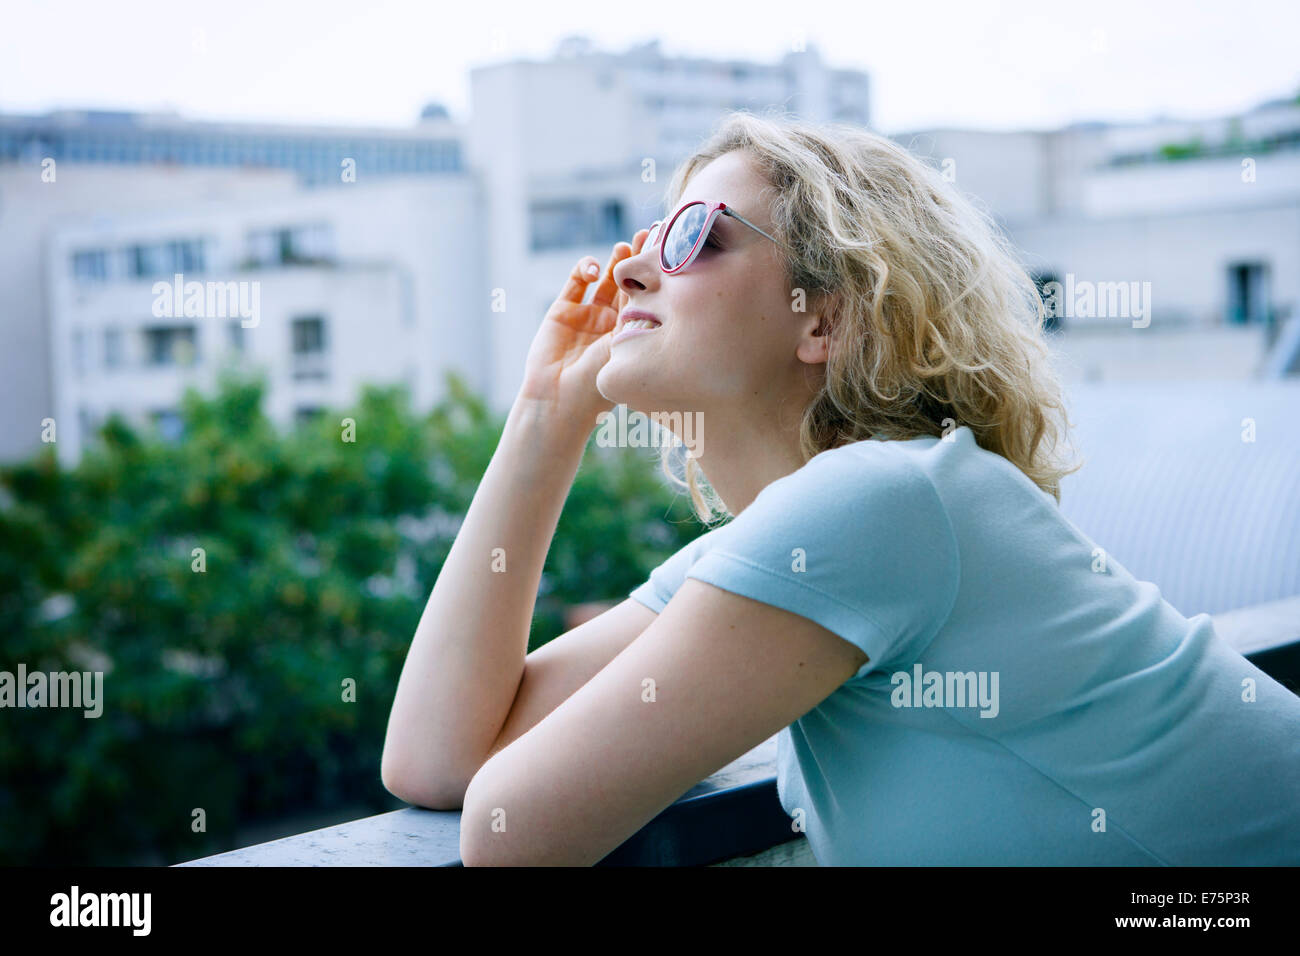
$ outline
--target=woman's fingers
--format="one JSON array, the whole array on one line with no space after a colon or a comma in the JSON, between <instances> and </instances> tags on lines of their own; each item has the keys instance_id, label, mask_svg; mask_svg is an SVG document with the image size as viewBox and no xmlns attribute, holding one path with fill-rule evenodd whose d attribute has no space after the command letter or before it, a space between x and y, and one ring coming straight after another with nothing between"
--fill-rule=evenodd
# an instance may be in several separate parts
<instances>
[{"instance_id":1,"label":"woman's fingers","mask_svg":"<svg viewBox=\"0 0 1300 956\"><path fill-rule=\"evenodd\" d=\"M632 255L632 248L628 243L620 241L614 245L608 265L602 273L600 284L596 287L591 304L606 306L612 305L618 291L618 285L613 275L613 270L618 263Z\"/></svg>"},{"instance_id":2,"label":"woman's fingers","mask_svg":"<svg viewBox=\"0 0 1300 956\"><path fill-rule=\"evenodd\" d=\"M600 275L600 265L594 257L586 256L579 260L574 266L558 298L567 300L574 303L582 303L588 285L598 279Z\"/></svg>"},{"instance_id":3,"label":"woman's fingers","mask_svg":"<svg viewBox=\"0 0 1300 956\"><path fill-rule=\"evenodd\" d=\"M636 233L631 244L621 241L614 245L608 264L602 271L595 257L585 256L576 263L558 297L577 304L582 304L588 285L599 281L591 304L608 306L613 304L617 298L624 298L613 275L614 267L625 258L638 254L643 246L649 230L644 228Z\"/></svg>"}]
</instances>

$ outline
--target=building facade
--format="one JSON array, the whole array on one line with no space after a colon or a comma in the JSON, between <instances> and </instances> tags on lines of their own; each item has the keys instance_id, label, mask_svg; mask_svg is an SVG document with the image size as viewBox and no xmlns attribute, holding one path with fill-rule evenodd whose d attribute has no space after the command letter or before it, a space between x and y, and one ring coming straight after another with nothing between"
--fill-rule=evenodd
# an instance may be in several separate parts
<instances>
[{"instance_id":1,"label":"building facade","mask_svg":"<svg viewBox=\"0 0 1300 956\"><path fill-rule=\"evenodd\" d=\"M299 191L250 203L195 203L176 211L109 217L56 230L48 256L57 447L61 458L74 462L88 437L112 411L173 437L179 427L179 402L187 386L210 390L224 366L257 370L267 376L267 416L281 425L354 402L364 384L405 384L417 408L427 408L441 398L445 373L454 370L480 391L487 391L488 326L480 319L486 294L476 268L480 198L472 178L394 178L357 189Z\"/></svg>"},{"instance_id":2,"label":"building facade","mask_svg":"<svg viewBox=\"0 0 1300 956\"><path fill-rule=\"evenodd\" d=\"M305 189L332 186L355 189L392 180L467 180L462 161L463 130L434 104L416 127L394 130L193 122L169 115L95 111L63 111L40 116L0 115L0 292L0 461L20 458L40 448L43 421L54 416L59 403L53 390L55 340L47 273L58 277L61 265L45 261L52 233L63 224L111 216L119 224L154 210L176 212L191 204L239 203L242 199L287 197ZM86 259L83 271L101 267Z\"/></svg>"},{"instance_id":3,"label":"building facade","mask_svg":"<svg viewBox=\"0 0 1300 956\"><path fill-rule=\"evenodd\" d=\"M1080 125L1043 132L996 132L936 129L897 135L896 140L925 156L992 215L1022 253L1025 266L1044 286L1057 282L1055 325L1066 377L1093 380L1118 379L1278 377L1300 372L1300 101L1266 103L1240 115L1202 121Z\"/></svg>"}]
</instances>

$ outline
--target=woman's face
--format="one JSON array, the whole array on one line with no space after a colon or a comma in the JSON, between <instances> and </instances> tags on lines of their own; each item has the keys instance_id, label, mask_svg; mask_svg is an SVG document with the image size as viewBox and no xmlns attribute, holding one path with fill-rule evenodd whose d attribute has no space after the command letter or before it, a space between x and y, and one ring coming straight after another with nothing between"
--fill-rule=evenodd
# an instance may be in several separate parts
<instances>
[{"instance_id":1,"label":"woman's face","mask_svg":"<svg viewBox=\"0 0 1300 956\"><path fill-rule=\"evenodd\" d=\"M804 338L809 330L809 314L793 310L781 248L772 240L731 217L719 213L710 232L711 239L685 271L667 276L660 270L657 245L617 263L613 275L630 308L650 313L662 324L648 333L632 335L612 345L610 358L596 377L597 388L606 399L649 415L658 412L716 412L723 423L740 414L763 414L769 405L806 391L809 350ZM690 178L675 209L692 200L721 201L766 232L775 235L768 209L760 197L767 186L744 152L736 151L719 156Z\"/></svg>"}]
</instances>

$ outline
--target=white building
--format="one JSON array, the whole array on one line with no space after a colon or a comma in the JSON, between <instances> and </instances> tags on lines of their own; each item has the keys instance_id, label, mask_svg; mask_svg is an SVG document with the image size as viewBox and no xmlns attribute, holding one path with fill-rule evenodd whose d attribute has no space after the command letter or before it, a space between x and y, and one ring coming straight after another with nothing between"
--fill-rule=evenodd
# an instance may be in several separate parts
<instances>
[{"instance_id":1,"label":"white building","mask_svg":"<svg viewBox=\"0 0 1300 956\"><path fill-rule=\"evenodd\" d=\"M363 384L406 383L417 408L427 408L442 396L445 372L455 369L477 390L487 391L489 332L484 316L489 298L479 268L478 190L470 177L393 179L338 189L300 191L261 201L194 204L163 213L108 216L56 231L48 255L57 443L61 458L75 461L87 432L113 411L174 430L181 396L187 384L208 390L225 361L260 366L268 375L267 415L279 423L353 402ZM189 283L202 283L203 298L192 298ZM179 273L183 300L170 294Z\"/></svg>"},{"instance_id":2,"label":"white building","mask_svg":"<svg viewBox=\"0 0 1300 956\"><path fill-rule=\"evenodd\" d=\"M282 171L160 167L144 172L140 168L57 164L51 181L38 162L22 165L0 165L0 461L24 457L41 447L42 421L56 414L51 371L52 341L46 275L47 234L60 222L95 210L101 215L128 215L128 210L169 209L202 199L235 201L288 194L294 187L293 174Z\"/></svg>"},{"instance_id":3,"label":"white building","mask_svg":"<svg viewBox=\"0 0 1300 956\"><path fill-rule=\"evenodd\" d=\"M1140 317L1133 307L1107 310L1099 295L1090 310L1080 296L1064 302L1059 343L1067 377L1084 379L1247 378L1300 372L1300 115L1300 103L1265 104L1240 116L1200 122L1157 122L1127 125L1087 124L1046 132L919 131L894 138L932 160L997 218L1023 254L1026 267L1041 280L1146 294L1149 315Z\"/></svg>"},{"instance_id":4,"label":"white building","mask_svg":"<svg viewBox=\"0 0 1300 956\"><path fill-rule=\"evenodd\" d=\"M47 296L45 253L51 231L62 222L110 214L119 223L129 222L133 209L143 213L152 208L174 212L198 201L238 203L242 199L289 197L303 185L363 186L393 178L464 179L461 152L462 131L437 104L430 104L418 122L405 130L189 121L173 114L64 110L42 115L0 114L0 461L24 457L41 447L42 422L55 415L56 399L52 385L53 320Z\"/></svg>"}]
</instances>

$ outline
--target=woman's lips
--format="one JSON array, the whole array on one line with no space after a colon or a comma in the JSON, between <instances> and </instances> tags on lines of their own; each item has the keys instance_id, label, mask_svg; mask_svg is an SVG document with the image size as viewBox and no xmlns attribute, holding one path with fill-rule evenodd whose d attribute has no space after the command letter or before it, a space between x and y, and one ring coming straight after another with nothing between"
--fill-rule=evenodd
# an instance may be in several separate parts
<instances>
[{"instance_id":1,"label":"woman's lips","mask_svg":"<svg viewBox=\"0 0 1300 956\"><path fill-rule=\"evenodd\" d=\"M642 310L629 307L624 309L619 316L619 324L624 325L633 320L640 319L644 319L653 321L657 323L662 324L655 314Z\"/></svg>"},{"instance_id":2,"label":"woman's lips","mask_svg":"<svg viewBox=\"0 0 1300 956\"><path fill-rule=\"evenodd\" d=\"M615 334L611 341L611 346L625 339L639 335L650 334L659 330L660 326L657 325L649 327L624 328Z\"/></svg>"},{"instance_id":3,"label":"woman's lips","mask_svg":"<svg viewBox=\"0 0 1300 956\"><path fill-rule=\"evenodd\" d=\"M655 316L642 310L628 308L624 310L619 317L618 330L611 341L611 345L625 338L638 334L648 333L658 330L662 324ZM642 321L642 320L656 323L652 326L639 325L633 328L628 327L629 323Z\"/></svg>"}]
</instances>

